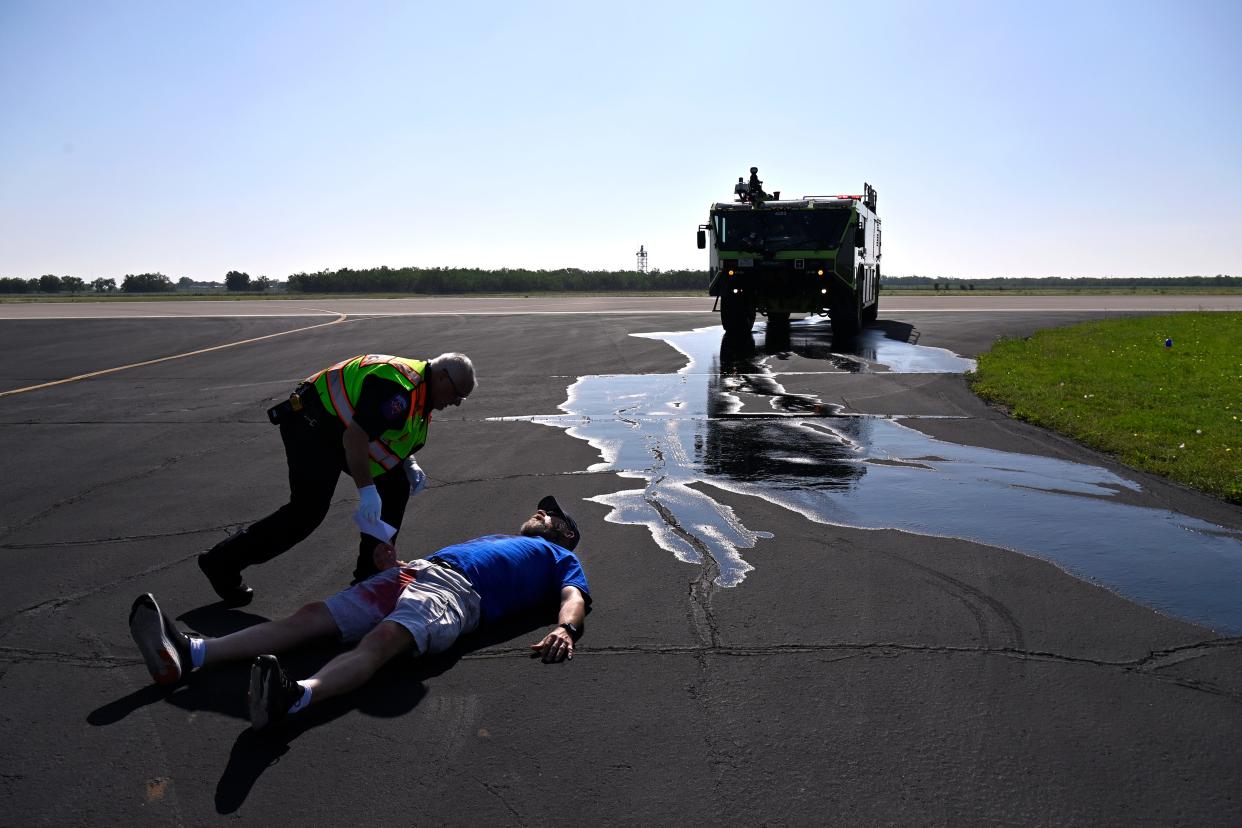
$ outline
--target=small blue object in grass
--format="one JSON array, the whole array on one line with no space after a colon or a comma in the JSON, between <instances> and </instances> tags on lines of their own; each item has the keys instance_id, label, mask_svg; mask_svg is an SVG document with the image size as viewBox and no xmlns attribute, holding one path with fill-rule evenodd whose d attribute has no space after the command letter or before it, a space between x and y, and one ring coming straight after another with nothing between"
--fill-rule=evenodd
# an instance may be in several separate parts
<instances>
[{"instance_id":1,"label":"small blue object in grass","mask_svg":"<svg viewBox=\"0 0 1242 828\"><path fill-rule=\"evenodd\" d=\"M1164 341L1165 348L1172 348L1173 344L1173 340L1170 338L1166 338Z\"/></svg>"}]
</instances>

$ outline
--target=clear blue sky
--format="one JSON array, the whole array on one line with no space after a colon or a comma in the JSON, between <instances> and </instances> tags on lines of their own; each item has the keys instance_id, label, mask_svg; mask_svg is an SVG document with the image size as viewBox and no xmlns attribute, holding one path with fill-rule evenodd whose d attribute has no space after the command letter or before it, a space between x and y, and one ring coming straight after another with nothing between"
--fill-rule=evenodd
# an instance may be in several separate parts
<instances>
[{"instance_id":1,"label":"clear blue sky","mask_svg":"<svg viewBox=\"0 0 1242 828\"><path fill-rule=\"evenodd\" d=\"M658 269L706 267L693 233L713 201L728 199L737 177L756 164L767 187L788 195L859 192L865 180L877 187L885 240L884 272L942 277L1242 274L1242 2L885 2L539 3L77 2L0 0L0 276L76 275L89 279L149 271L219 281L230 268L282 279L293 272L378 265L630 269L641 243Z\"/></svg>"}]
</instances>

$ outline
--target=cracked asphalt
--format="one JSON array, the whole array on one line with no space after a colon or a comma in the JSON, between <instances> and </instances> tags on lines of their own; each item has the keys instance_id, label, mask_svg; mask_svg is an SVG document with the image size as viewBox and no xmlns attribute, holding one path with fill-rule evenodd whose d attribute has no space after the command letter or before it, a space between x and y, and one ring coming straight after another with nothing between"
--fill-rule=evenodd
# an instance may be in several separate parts
<instances>
[{"instance_id":1,"label":"cracked asphalt","mask_svg":"<svg viewBox=\"0 0 1242 828\"><path fill-rule=\"evenodd\" d=\"M0 807L15 824L514 824L877 824L1242 825L1242 641L1157 613L1033 557L951 538L816 524L762 499L713 490L747 525L773 534L746 554L754 569L733 589L716 585L717 563L684 564L656 544L646 527L607 522L608 506L583 499L634 488L613 472L585 472L600 455L556 428L494 418L558 413L568 385L584 374L674 373L686 360L664 343L627 334L710 326L709 302L669 315L642 303L563 306L595 312L548 315L560 300L510 300L484 314L444 301L428 316L347 315L336 324L0 397L0 444L11 468L0 488ZM447 349L472 355L481 384L468 403L437 416L420 459L432 482L411 504L398 547L413 558L469 536L513 530L545 492L572 506L584 536L580 551L596 601L573 663L544 666L524 654L551 619L535 618L475 634L441 657L395 662L359 693L323 704L276 739L247 730L244 664L200 674L172 692L151 685L125 625L131 599L150 590L184 626L212 636L288 613L345 585L354 562L353 488L342 482L327 521L303 544L246 574L258 597L241 611L221 606L195 566L195 554L282 503L287 491L281 442L263 412L305 374L361 351L426 357ZM959 375L805 373L783 377L784 386L860 413L952 415L904 422L943 440L1104 466L1142 484L1125 499L1242 530L1242 510L1128 469L979 403ZM323 323L321 315L46 319L27 307L0 321L0 393ZM916 332L918 343L974 357L998 337L1117 312L1099 308L1048 310L1046 297L1029 307L882 305L881 321ZM308 674L338 651L320 646L284 659L295 676Z\"/></svg>"}]
</instances>

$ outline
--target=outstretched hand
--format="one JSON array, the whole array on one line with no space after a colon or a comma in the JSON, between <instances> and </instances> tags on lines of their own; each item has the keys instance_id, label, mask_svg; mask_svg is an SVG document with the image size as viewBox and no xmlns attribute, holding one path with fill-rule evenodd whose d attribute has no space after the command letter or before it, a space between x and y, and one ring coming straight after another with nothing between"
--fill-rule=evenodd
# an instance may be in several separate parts
<instances>
[{"instance_id":1,"label":"outstretched hand","mask_svg":"<svg viewBox=\"0 0 1242 828\"><path fill-rule=\"evenodd\" d=\"M573 641L568 631L558 626L546 635L537 643L530 645L532 658L541 657L542 663L558 663L567 659L572 660L573 656Z\"/></svg>"}]
</instances>

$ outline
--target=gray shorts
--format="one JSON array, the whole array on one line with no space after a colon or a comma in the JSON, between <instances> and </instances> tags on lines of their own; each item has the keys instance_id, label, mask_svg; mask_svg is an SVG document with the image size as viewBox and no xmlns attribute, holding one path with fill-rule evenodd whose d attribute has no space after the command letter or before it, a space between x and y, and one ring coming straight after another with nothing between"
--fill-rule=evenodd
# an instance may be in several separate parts
<instances>
[{"instance_id":1,"label":"gray shorts","mask_svg":"<svg viewBox=\"0 0 1242 828\"><path fill-rule=\"evenodd\" d=\"M385 570L326 599L325 603L345 642L356 642L385 620L400 624L412 634L418 655L437 653L447 649L461 635L473 630L479 624L481 599L464 575L425 560L417 560L405 565Z\"/></svg>"}]
</instances>

